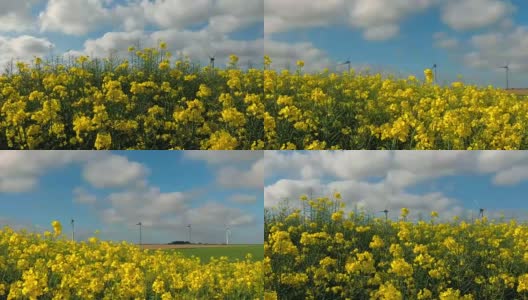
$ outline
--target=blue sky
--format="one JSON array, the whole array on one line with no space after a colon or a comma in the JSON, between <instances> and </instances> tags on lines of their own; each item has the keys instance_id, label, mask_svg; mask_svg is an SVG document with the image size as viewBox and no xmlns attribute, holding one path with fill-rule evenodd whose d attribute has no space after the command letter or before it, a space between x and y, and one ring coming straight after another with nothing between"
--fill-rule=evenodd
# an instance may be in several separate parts
<instances>
[{"instance_id":1,"label":"blue sky","mask_svg":"<svg viewBox=\"0 0 528 300\"><path fill-rule=\"evenodd\" d=\"M524 151L345 151L302 151L288 152L266 151L265 156L264 195L265 207L274 207L283 199L289 199L295 203L300 195L312 193L316 196L327 196L336 191L341 193L349 209L363 206L366 211L373 212L384 210L398 211L403 207L408 207L415 218L420 214L427 217L430 211L435 210L447 219L456 215L469 218L478 215L479 208L483 208L490 217L499 217L502 212L506 218L514 217L520 220L528 220L528 206L525 199L528 189L528 152Z\"/></svg>"},{"instance_id":2,"label":"blue sky","mask_svg":"<svg viewBox=\"0 0 528 300\"><path fill-rule=\"evenodd\" d=\"M238 54L242 68L250 61L255 65L262 61L264 28L263 23L263 0L198 0L190 2L185 0L21 0L19 1L0 1L0 63L3 72L4 65L12 59L29 60L34 56L47 57L51 54L55 56L84 55L95 57L107 57L111 50L117 50L117 56L128 58L127 48L140 42L141 47L155 47L160 39L166 42L175 59L179 53L189 56L193 61L205 64L209 61L208 55L214 55L219 68L226 63L230 54Z\"/></svg>"},{"instance_id":3,"label":"blue sky","mask_svg":"<svg viewBox=\"0 0 528 300\"><path fill-rule=\"evenodd\" d=\"M455 81L460 74L466 82L484 85L491 84L502 87L506 84L504 69L497 68L509 64L511 71L511 87L526 87L528 78L528 55L525 50L528 39L528 2L522 1L494 0L416 0L403 1L383 0L371 0L327 1L324 6L319 1L279 0L266 0L265 25L265 50L281 66L300 58L306 61L307 70L318 70L328 66L331 70L344 71L346 66L337 67L338 63L350 59L354 67L361 69L367 67L375 71L380 71L401 75L415 74L422 77L424 69L437 63L439 83Z\"/></svg>"},{"instance_id":4,"label":"blue sky","mask_svg":"<svg viewBox=\"0 0 528 300\"><path fill-rule=\"evenodd\" d=\"M175 240L188 240L187 224L191 222L193 241L205 243L220 243L224 241L224 223L231 227L231 243L262 243L263 217L262 170L260 166L263 153L259 151L115 151L107 152L79 151L0 151L0 226L5 225L39 231L49 230L51 221L57 219L64 225L65 233L70 234L69 219L74 218L79 239L86 239L96 230L100 230L102 239L137 241L137 221L144 223L144 243L165 243Z\"/></svg>"}]
</instances>

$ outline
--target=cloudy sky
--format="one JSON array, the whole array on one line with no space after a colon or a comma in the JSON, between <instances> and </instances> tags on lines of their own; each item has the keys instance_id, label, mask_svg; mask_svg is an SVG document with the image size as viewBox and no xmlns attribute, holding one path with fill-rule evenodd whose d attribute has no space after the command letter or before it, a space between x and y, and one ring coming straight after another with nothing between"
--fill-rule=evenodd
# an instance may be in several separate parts
<instances>
[{"instance_id":1,"label":"cloudy sky","mask_svg":"<svg viewBox=\"0 0 528 300\"><path fill-rule=\"evenodd\" d=\"M9 225L18 229L23 228L35 231L51 230L50 222L55 219L62 222L65 234L71 235L70 219L75 219L76 235L79 239L85 239L100 229L102 239L138 241L138 221L143 222L143 242L148 243L165 243L176 240L188 240L187 224L192 224L192 242L220 243L225 241L224 224L231 225L231 243L262 243L263 221L263 151L115 151L109 152L87 151L0 151L0 226Z\"/></svg>"},{"instance_id":2,"label":"cloudy sky","mask_svg":"<svg viewBox=\"0 0 528 300\"><path fill-rule=\"evenodd\" d=\"M230 54L239 54L241 66L251 61L255 65L263 59L263 0L131 0L0 0L0 65L4 66L11 58L25 59L35 56L47 57L51 54L60 55L66 53L76 55L84 54L92 56L105 57L112 51L119 56L127 57L127 47L139 44L141 48L156 46L159 40L164 40L175 57L180 53L188 55L196 62L207 63L209 55L217 57L218 65L224 64Z\"/></svg>"},{"instance_id":3,"label":"cloudy sky","mask_svg":"<svg viewBox=\"0 0 528 300\"><path fill-rule=\"evenodd\" d=\"M296 205L300 196L312 192L314 197L330 195L337 191L341 193L349 209L363 208L368 212L384 216L380 211L387 209L394 212L392 217L397 217L401 208L406 207L411 210L411 217L417 218L421 212L425 219L431 211L438 211L444 218L450 218L456 215L469 218L478 216L479 208L484 208L487 216L498 217L503 213L506 218L528 219L528 206L526 200L528 189L528 151L507 152L503 151L293 151L266 151L264 162L264 199L265 207L275 207L282 199L289 199L291 205Z\"/></svg>"},{"instance_id":4,"label":"cloudy sky","mask_svg":"<svg viewBox=\"0 0 528 300\"><path fill-rule=\"evenodd\" d=\"M380 70L401 75L416 74L422 76L425 68L438 64L439 83L455 81L459 73L467 82L505 86L505 71L499 67L509 63L511 70L511 87L527 87L528 71L528 2L523 0L516 1L504 0L329 0L323 1L301 0L265 0L265 50L281 64L301 58L309 62L306 67L318 69L327 66L334 69L336 64L350 59L358 69L369 65L374 70ZM347 66L340 66L337 71L345 70Z\"/></svg>"}]
</instances>

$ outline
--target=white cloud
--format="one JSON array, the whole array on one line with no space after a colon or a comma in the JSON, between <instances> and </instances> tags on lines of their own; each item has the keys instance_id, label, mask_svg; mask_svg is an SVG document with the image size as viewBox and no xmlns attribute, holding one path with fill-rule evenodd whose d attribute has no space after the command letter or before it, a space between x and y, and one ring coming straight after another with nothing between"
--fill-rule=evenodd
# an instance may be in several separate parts
<instances>
[{"instance_id":1,"label":"white cloud","mask_svg":"<svg viewBox=\"0 0 528 300\"><path fill-rule=\"evenodd\" d=\"M460 46L459 45L459 40L455 38L451 37L450 37L444 32L438 32L433 34L434 44L435 47L447 49L455 49Z\"/></svg>"},{"instance_id":2,"label":"white cloud","mask_svg":"<svg viewBox=\"0 0 528 300\"><path fill-rule=\"evenodd\" d=\"M230 201L235 203L244 204L253 204L257 202L257 198L255 195L247 194L234 194L229 197L229 199Z\"/></svg>"},{"instance_id":3,"label":"white cloud","mask_svg":"<svg viewBox=\"0 0 528 300\"><path fill-rule=\"evenodd\" d=\"M7 63L11 62L12 59L26 61L31 60L35 56L42 57L48 54L51 48L56 47L53 43L46 39L27 35L22 35L15 37L10 37L0 36L0 67L5 67ZM4 72L3 68L0 72Z\"/></svg>"},{"instance_id":4,"label":"white cloud","mask_svg":"<svg viewBox=\"0 0 528 300\"><path fill-rule=\"evenodd\" d=\"M83 172L84 179L95 187L102 188L121 187L131 185L140 185L144 184L144 177L148 174L149 170L143 165L137 162L129 161L126 157L113 155L100 160L98 160L86 165Z\"/></svg>"},{"instance_id":5,"label":"white cloud","mask_svg":"<svg viewBox=\"0 0 528 300\"><path fill-rule=\"evenodd\" d=\"M74 201L78 203L94 205L97 201L97 197L96 196L89 193L81 187L76 187L73 192L74 196Z\"/></svg>"},{"instance_id":6,"label":"white cloud","mask_svg":"<svg viewBox=\"0 0 528 300\"><path fill-rule=\"evenodd\" d=\"M488 26L497 23L514 12L515 8L510 1L498 0L449 0L443 8L442 11L442 20L453 29L458 30L476 29Z\"/></svg>"},{"instance_id":7,"label":"white cloud","mask_svg":"<svg viewBox=\"0 0 528 300\"><path fill-rule=\"evenodd\" d=\"M260 189L263 188L263 180L265 163L264 160L264 151L184 151L184 158L194 160L202 160L213 167L218 168L216 174L216 182L220 185L227 188L256 188Z\"/></svg>"},{"instance_id":8,"label":"white cloud","mask_svg":"<svg viewBox=\"0 0 528 300\"><path fill-rule=\"evenodd\" d=\"M62 167L69 164L81 162L93 158L96 154L83 151L0 151L0 192L25 192L34 188L38 183L38 177L48 170Z\"/></svg>"},{"instance_id":9,"label":"white cloud","mask_svg":"<svg viewBox=\"0 0 528 300\"><path fill-rule=\"evenodd\" d=\"M187 197L184 193L180 192L162 193L157 187L144 187L146 188L129 189L119 192L112 193L108 195L107 200L115 210L115 213L126 218L128 221L133 220L140 220L147 225L154 223L162 217L180 212L186 208ZM115 214L110 215L112 218Z\"/></svg>"},{"instance_id":10,"label":"white cloud","mask_svg":"<svg viewBox=\"0 0 528 300\"><path fill-rule=\"evenodd\" d=\"M288 42L280 42L272 40L265 40L264 47L264 53L272 58L272 68L282 68L289 66L291 71L296 70L296 60L303 60L305 64L304 70L309 72L318 70L319 71L325 68L331 68L335 66L335 64L324 51L315 47L312 43L304 42L286 43Z\"/></svg>"},{"instance_id":11,"label":"white cloud","mask_svg":"<svg viewBox=\"0 0 528 300\"><path fill-rule=\"evenodd\" d=\"M264 151L247 151L243 150L234 152L227 150L220 150L207 151L193 150L183 151L183 156L188 159L197 160L201 160L205 161L209 164L217 165L222 164L228 164L237 162L250 161L256 161L264 156Z\"/></svg>"},{"instance_id":12,"label":"white cloud","mask_svg":"<svg viewBox=\"0 0 528 300\"><path fill-rule=\"evenodd\" d=\"M476 68L483 68L498 71L505 71L498 68L508 63L511 71L524 71L528 70L528 53L526 49L528 45L528 27L524 26L517 26L511 30L497 31L493 31L480 34L476 34L471 37L470 42L471 47L464 57L464 61L468 66Z\"/></svg>"},{"instance_id":13,"label":"white cloud","mask_svg":"<svg viewBox=\"0 0 528 300\"><path fill-rule=\"evenodd\" d=\"M38 183L36 178L32 177L12 177L10 178L0 177L0 191L7 193L18 193L28 191L34 188Z\"/></svg>"},{"instance_id":14,"label":"white cloud","mask_svg":"<svg viewBox=\"0 0 528 300\"><path fill-rule=\"evenodd\" d=\"M130 161L125 157L104 152L88 151L0 151L0 192L26 192L37 186L39 177L50 170L64 167L73 164L81 164L83 168L83 176L86 181L95 187L101 188L110 187L122 187L131 185L141 187L146 184L145 177L149 171L146 167L137 162Z\"/></svg>"},{"instance_id":15,"label":"white cloud","mask_svg":"<svg viewBox=\"0 0 528 300\"><path fill-rule=\"evenodd\" d=\"M39 14L39 19L41 31L53 31L73 35L83 35L94 30L110 21L111 17L109 10L103 6L105 1L99 0L49 0L46 9Z\"/></svg>"},{"instance_id":16,"label":"white cloud","mask_svg":"<svg viewBox=\"0 0 528 300\"><path fill-rule=\"evenodd\" d=\"M438 192L416 193L409 193L407 189L436 178L457 175L491 175L491 183L495 185L513 185L528 179L528 153L522 152L487 151L335 151L313 151L306 153L283 153L276 151L266 151L265 156L265 177L274 181L267 182L264 191L265 207L274 207L282 200L288 198L298 205L299 196L313 192L315 196L327 196L338 190L341 193L349 209L360 204L373 212L382 210L388 207L393 210L407 207L417 213L427 214L433 210L439 211L445 216L452 216L466 213L458 201Z\"/></svg>"},{"instance_id":17,"label":"white cloud","mask_svg":"<svg viewBox=\"0 0 528 300\"><path fill-rule=\"evenodd\" d=\"M231 188L263 188L264 170L264 162L262 158L252 165L249 170L244 170L239 168L231 167L223 167L218 171L217 176L217 181L221 186Z\"/></svg>"},{"instance_id":18,"label":"white cloud","mask_svg":"<svg viewBox=\"0 0 528 300\"><path fill-rule=\"evenodd\" d=\"M182 0L157 0L153 1L141 0L131 0L111 6L112 1L94 0L50 0L45 10L40 13L39 20L42 31L56 31L73 35L82 35L96 30L102 26L111 24L116 28L120 28L128 31L143 30L148 25L152 25L162 30L166 29L182 31L189 26L207 24L206 29L212 32L224 34L239 30L263 20L263 0L223 0L219 1L205 0L186 1Z\"/></svg>"},{"instance_id":19,"label":"white cloud","mask_svg":"<svg viewBox=\"0 0 528 300\"><path fill-rule=\"evenodd\" d=\"M235 231L241 228L246 228L249 232L239 234L238 239L254 242L260 242L260 237L251 236L251 232L258 231L258 224L254 214L216 202L208 202L192 205L194 197L192 193L180 192L163 193L156 187L151 186L143 189L130 189L110 194L106 199L110 207L99 208L99 214L104 224L123 225L131 229L140 221L146 230L159 233L162 239L168 242L171 238L167 234L174 235L177 231L180 240L187 240L187 224L192 224L192 242L223 242L222 233L223 225L227 224Z\"/></svg>"},{"instance_id":20,"label":"white cloud","mask_svg":"<svg viewBox=\"0 0 528 300\"><path fill-rule=\"evenodd\" d=\"M147 1L143 1L141 5L144 11L147 20L163 28L184 28L187 26L202 22L207 22L213 8L210 0L196 0L192 1L182 0L168 0L164 1L156 0L153 2Z\"/></svg>"},{"instance_id":21,"label":"white cloud","mask_svg":"<svg viewBox=\"0 0 528 300\"><path fill-rule=\"evenodd\" d=\"M140 41L140 48L151 47L156 47L161 39L167 43L167 50L174 54L173 59L179 58L180 54L188 56L195 62L199 62L203 64L207 64L210 56L215 56L217 65L226 65L229 60L229 55L236 54L239 58L239 65L244 68L250 60L254 65L258 65L262 60L263 55L264 43L262 39L246 40L233 40L224 35L213 34L204 30L198 31L194 31L173 29L153 31L149 33L138 30L126 32L108 32L99 38L86 40L84 44L84 49L75 52L76 55L82 54L94 57L107 57L111 51L115 51L115 54L122 58L128 58L129 55L127 50L129 46L134 46Z\"/></svg>"},{"instance_id":22,"label":"white cloud","mask_svg":"<svg viewBox=\"0 0 528 300\"><path fill-rule=\"evenodd\" d=\"M349 24L350 26L364 30L364 37L368 40L384 40L396 36L399 32L399 23L408 16L425 10L433 6L438 1L434 0L356 0L349 1L335 0L321 2L304 0L265 0L265 33L268 37L273 34L299 28L307 28L311 27Z\"/></svg>"},{"instance_id":23,"label":"white cloud","mask_svg":"<svg viewBox=\"0 0 528 300\"><path fill-rule=\"evenodd\" d=\"M3 24L0 27L0 32L20 32L32 29L33 25L33 21L31 15L31 7L42 1L40 0L18 0L14 1L10 0L0 1L0 24Z\"/></svg>"},{"instance_id":24,"label":"white cloud","mask_svg":"<svg viewBox=\"0 0 528 300\"><path fill-rule=\"evenodd\" d=\"M199 224L203 226L221 226L225 224L232 226L242 226L251 224L256 221L254 216L243 212L243 211L237 208L232 208L216 202L208 202L201 207L189 209L186 214L186 220L192 224Z\"/></svg>"},{"instance_id":25,"label":"white cloud","mask_svg":"<svg viewBox=\"0 0 528 300\"><path fill-rule=\"evenodd\" d=\"M526 165L522 166L515 166L509 169L499 171L493 179L493 183L497 185L515 185L519 183L528 179L528 169Z\"/></svg>"}]
</instances>

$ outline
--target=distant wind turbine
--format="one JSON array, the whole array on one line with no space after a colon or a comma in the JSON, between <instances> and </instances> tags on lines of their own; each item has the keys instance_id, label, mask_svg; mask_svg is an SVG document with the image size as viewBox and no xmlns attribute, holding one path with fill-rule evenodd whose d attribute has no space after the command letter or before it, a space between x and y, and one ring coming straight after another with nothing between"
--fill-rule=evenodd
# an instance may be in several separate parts
<instances>
[{"instance_id":1,"label":"distant wind turbine","mask_svg":"<svg viewBox=\"0 0 528 300\"><path fill-rule=\"evenodd\" d=\"M506 89L509 89L509 63L504 66L500 67L501 68L505 69L506 79Z\"/></svg>"},{"instance_id":2,"label":"distant wind turbine","mask_svg":"<svg viewBox=\"0 0 528 300\"><path fill-rule=\"evenodd\" d=\"M225 227L225 231L226 245L230 244L229 243L229 237L231 233L230 228L228 225L224 225Z\"/></svg>"},{"instance_id":3,"label":"distant wind turbine","mask_svg":"<svg viewBox=\"0 0 528 300\"><path fill-rule=\"evenodd\" d=\"M213 56L209 56L210 60L210 65L212 70L214 70L215 64L215 57Z\"/></svg>"},{"instance_id":4,"label":"distant wind turbine","mask_svg":"<svg viewBox=\"0 0 528 300\"><path fill-rule=\"evenodd\" d=\"M387 209L384 210L379 212L383 212L385 215L385 220L388 221L388 216L389 210Z\"/></svg>"},{"instance_id":5,"label":"distant wind turbine","mask_svg":"<svg viewBox=\"0 0 528 300\"><path fill-rule=\"evenodd\" d=\"M74 224L74 220L72 217L71 221L72 233L72 241L75 241L75 237Z\"/></svg>"},{"instance_id":6,"label":"distant wind turbine","mask_svg":"<svg viewBox=\"0 0 528 300\"><path fill-rule=\"evenodd\" d=\"M484 208L481 207L478 201L474 199L475 200L473 200L476 205L479 209L479 218L483 218L484 216Z\"/></svg>"},{"instance_id":7,"label":"distant wind turbine","mask_svg":"<svg viewBox=\"0 0 528 300\"><path fill-rule=\"evenodd\" d=\"M187 226L189 229L189 243L192 243L191 236L191 224L188 224Z\"/></svg>"},{"instance_id":8,"label":"distant wind turbine","mask_svg":"<svg viewBox=\"0 0 528 300\"><path fill-rule=\"evenodd\" d=\"M348 73L350 73L351 69L351 64L350 57L348 60L338 64L339 65L348 65Z\"/></svg>"},{"instance_id":9,"label":"distant wind turbine","mask_svg":"<svg viewBox=\"0 0 528 300\"><path fill-rule=\"evenodd\" d=\"M437 64L435 64L437 63L433 64L434 75L435 83L437 83Z\"/></svg>"},{"instance_id":10,"label":"distant wind turbine","mask_svg":"<svg viewBox=\"0 0 528 300\"><path fill-rule=\"evenodd\" d=\"M142 245L142 222L137 222L139 223L135 224L139 226L139 244L141 248Z\"/></svg>"}]
</instances>

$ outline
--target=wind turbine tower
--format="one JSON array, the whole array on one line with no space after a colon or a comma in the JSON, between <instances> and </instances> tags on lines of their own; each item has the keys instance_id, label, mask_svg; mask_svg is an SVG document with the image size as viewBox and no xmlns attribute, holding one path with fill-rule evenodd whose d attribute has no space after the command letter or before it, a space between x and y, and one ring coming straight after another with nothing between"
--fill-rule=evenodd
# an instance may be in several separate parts
<instances>
[{"instance_id":1,"label":"wind turbine tower","mask_svg":"<svg viewBox=\"0 0 528 300\"><path fill-rule=\"evenodd\" d=\"M135 224L139 226L139 243L141 249L142 243L142 222L137 222L139 223Z\"/></svg>"},{"instance_id":2,"label":"wind turbine tower","mask_svg":"<svg viewBox=\"0 0 528 300\"><path fill-rule=\"evenodd\" d=\"M71 221L72 233L72 241L75 241L75 237L74 224L74 220L72 217Z\"/></svg>"},{"instance_id":3,"label":"wind turbine tower","mask_svg":"<svg viewBox=\"0 0 528 300\"><path fill-rule=\"evenodd\" d=\"M187 225L189 232L189 243L192 243L191 234L191 224L189 224Z\"/></svg>"},{"instance_id":4,"label":"wind turbine tower","mask_svg":"<svg viewBox=\"0 0 528 300\"><path fill-rule=\"evenodd\" d=\"M505 69L506 77L506 89L509 89L509 64L504 65L506 66L500 67L504 69Z\"/></svg>"},{"instance_id":5,"label":"wind turbine tower","mask_svg":"<svg viewBox=\"0 0 528 300\"><path fill-rule=\"evenodd\" d=\"M229 237L231 233L230 228L228 225L225 225L225 231L226 245L230 244L229 243Z\"/></svg>"},{"instance_id":6,"label":"wind turbine tower","mask_svg":"<svg viewBox=\"0 0 528 300\"><path fill-rule=\"evenodd\" d=\"M388 216L389 210L387 209L384 210L379 212L383 212L385 215L385 220L388 221Z\"/></svg>"},{"instance_id":7,"label":"wind turbine tower","mask_svg":"<svg viewBox=\"0 0 528 300\"><path fill-rule=\"evenodd\" d=\"M210 63L211 69L214 69L215 57L213 56L209 56L210 60Z\"/></svg>"},{"instance_id":8,"label":"wind turbine tower","mask_svg":"<svg viewBox=\"0 0 528 300\"><path fill-rule=\"evenodd\" d=\"M437 63L433 64L434 74L434 78L436 84L437 82L437 64L435 64Z\"/></svg>"},{"instance_id":9,"label":"wind turbine tower","mask_svg":"<svg viewBox=\"0 0 528 300\"><path fill-rule=\"evenodd\" d=\"M348 60L339 64L340 65L348 65L348 73L350 73L351 69L351 62L349 58Z\"/></svg>"}]
</instances>

